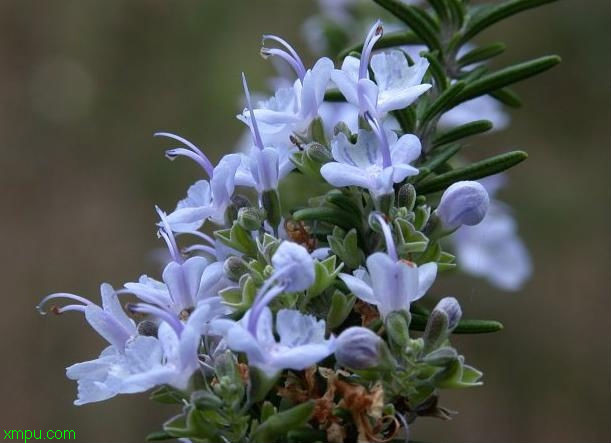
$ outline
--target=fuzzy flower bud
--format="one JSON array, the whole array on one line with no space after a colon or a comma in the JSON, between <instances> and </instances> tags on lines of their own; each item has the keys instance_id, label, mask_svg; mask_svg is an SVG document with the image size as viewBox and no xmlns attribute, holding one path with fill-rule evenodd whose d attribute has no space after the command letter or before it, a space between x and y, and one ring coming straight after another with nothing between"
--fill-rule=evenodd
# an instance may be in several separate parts
<instances>
[{"instance_id":1,"label":"fuzzy flower bud","mask_svg":"<svg viewBox=\"0 0 611 443\"><path fill-rule=\"evenodd\" d=\"M436 213L440 220L445 230L452 230L457 228L464 224L470 226L475 225L481 222L485 216L489 206L489 197L487 191L480 183L472 181L461 181L453 184L444 192L437 208Z\"/></svg>"},{"instance_id":2,"label":"fuzzy flower bud","mask_svg":"<svg viewBox=\"0 0 611 443\"><path fill-rule=\"evenodd\" d=\"M457 325L462 315L462 312L457 300L452 297L445 297L438 303L431 313L428 320L423 336L425 347L425 351L429 352L439 347Z\"/></svg>"},{"instance_id":3,"label":"fuzzy flower bud","mask_svg":"<svg viewBox=\"0 0 611 443\"><path fill-rule=\"evenodd\" d=\"M451 332L458 324L462 316L462 311L460 306L457 300L453 297L445 297L439 301L434 310L443 311L446 315L448 319L448 328Z\"/></svg>"},{"instance_id":4,"label":"fuzzy flower bud","mask_svg":"<svg viewBox=\"0 0 611 443\"><path fill-rule=\"evenodd\" d=\"M257 208L251 207L243 207L239 209L237 216L238 224L243 228L248 231L254 231L259 229L264 221L264 217L261 210Z\"/></svg>"},{"instance_id":5,"label":"fuzzy flower bud","mask_svg":"<svg viewBox=\"0 0 611 443\"><path fill-rule=\"evenodd\" d=\"M229 256L225 261L223 267L226 276L233 281L239 281L240 277L248 272L248 267L245 261L241 257L235 256Z\"/></svg>"},{"instance_id":6,"label":"fuzzy flower bud","mask_svg":"<svg viewBox=\"0 0 611 443\"><path fill-rule=\"evenodd\" d=\"M350 327L343 331L336 340L336 347L335 356L338 363L343 366L354 369L366 369L377 365L380 363L382 339L371 330L363 327Z\"/></svg>"}]
</instances>

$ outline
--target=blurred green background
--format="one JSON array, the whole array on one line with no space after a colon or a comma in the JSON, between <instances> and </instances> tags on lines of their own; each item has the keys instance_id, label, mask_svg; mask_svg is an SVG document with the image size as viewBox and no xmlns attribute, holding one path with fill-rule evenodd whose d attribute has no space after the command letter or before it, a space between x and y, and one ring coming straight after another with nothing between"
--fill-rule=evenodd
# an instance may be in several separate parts
<instances>
[{"instance_id":1,"label":"blurred green background","mask_svg":"<svg viewBox=\"0 0 611 443\"><path fill-rule=\"evenodd\" d=\"M139 441L176 410L146 401L146 396L124 396L101 404L73 407L76 385L64 377L64 366L96 357L104 344L76 313L42 319L33 307L49 292L67 291L98 299L98 284L104 280L118 286L143 272L159 275L150 251L162 244L155 238L155 203L169 210L201 172L187 160L171 164L162 156L168 141L151 138L154 130L176 131L204 147L214 161L232 148L244 129L234 116L240 108L240 71L247 71L251 88L261 90L273 68L258 55L261 33L278 33L303 48L299 24L316 10L315 1L284 1L4 0L0 2L0 89L2 272L1 379L1 429L75 429L78 442ZM425 418L415 424L412 437L418 440L464 442L601 442L610 440L610 327L611 306L609 282L609 5L608 1L564 1L521 15L480 35L483 41L505 41L509 49L500 62L511 62L557 52L565 61L558 67L515 88L524 97L525 109L512 113L512 129L476 140L471 151L473 160L517 146L528 150L531 158L510 173L511 187L500 196L515 208L521 232L534 257L535 275L520 293L503 293L478 280L458 275L439 279L432 294L458 296L468 317L499 318L507 328L496 335L460 337L455 341L468 360L485 372L485 387L442 395L442 404L461 413L448 424Z\"/></svg>"}]
</instances>

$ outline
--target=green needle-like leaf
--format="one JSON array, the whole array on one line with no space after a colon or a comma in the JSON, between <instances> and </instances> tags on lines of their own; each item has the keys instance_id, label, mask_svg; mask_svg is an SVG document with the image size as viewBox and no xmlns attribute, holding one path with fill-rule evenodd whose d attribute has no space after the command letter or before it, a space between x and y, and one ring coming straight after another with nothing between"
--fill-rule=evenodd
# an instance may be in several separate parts
<instances>
[{"instance_id":1,"label":"green needle-like leaf","mask_svg":"<svg viewBox=\"0 0 611 443\"><path fill-rule=\"evenodd\" d=\"M424 162L421 166L426 168L430 171L435 172L436 168L442 165L460 151L463 145L459 144L450 145L442 150L436 155L430 158L428 161Z\"/></svg>"},{"instance_id":2,"label":"green needle-like leaf","mask_svg":"<svg viewBox=\"0 0 611 443\"><path fill-rule=\"evenodd\" d=\"M461 57L457 61L457 65L460 67L464 67L469 65L487 60L500 54L504 52L506 48L505 44L501 43L494 43L489 45L476 48L470 51Z\"/></svg>"},{"instance_id":3,"label":"green needle-like leaf","mask_svg":"<svg viewBox=\"0 0 611 443\"><path fill-rule=\"evenodd\" d=\"M355 220L354 215L346 211L335 208L320 207L318 208L307 208L296 211L293 215L293 218L298 221L321 221L336 225L343 228L349 229L352 227L361 225L360 220Z\"/></svg>"},{"instance_id":4,"label":"green needle-like leaf","mask_svg":"<svg viewBox=\"0 0 611 443\"><path fill-rule=\"evenodd\" d=\"M485 132L493 128L493 123L487 120L478 120L464 124L438 135L433 141L433 149L438 146L444 145L467 137Z\"/></svg>"},{"instance_id":5,"label":"green needle-like leaf","mask_svg":"<svg viewBox=\"0 0 611 443\"><path fill-rule=\"evenodd\" d=\"M467 100L492 92L509 85L533 76L550 69L561 61L560 57L553 55L541 57L530 61L517 64L485 75L467 85L453 104L456 105Z\"/></svg>"},{"instance_id":6,"label":"green needle-like leaf","mask_svg":"<svg viewBox=\"0 0 611 443\"><path fill-rule=\"evenodd\" d=\"M464 319L460 320L453 332L455 334L473 334L497 332L503 329L503 324L494 320L486 320ZM412 313L412 320L410 324L410 329L418 331L424 331L428 320L428 316L420 314Z\"/></svg>"},{"instance_id":7,"label":"green needle-like leaf","mask_svg":"<svg viewBox=\"0 0 611 443\"><path fill-rule=\"evenodd\" d=\"M174 436L173 436L169 433L165 431L158 431L150 433L147 437L146 435L146 441L162 441L167 440L174 439Z\"/></svg>"},{"instance_id":8,"label":"green needle-like leaf","mask_svg":"<svg viewBox=\"0 0 611 443\"><path fill-rule=\"evenodd\" d=\"M442 93L425 111L421 119L421 123L425 124L433 118L447 110L451 102L464 90L465 86L464 82L458 81L453 84Z\"/></svg>"},{"instance_id":9,"label":"green needle-like leaf","mask_svg":"<svg viewBox=\"0 0 611 443\"><path fill-rule=\"evenodd\" d=\"M422 17L421 11L414 11L418 8L406 5L398 0L373 0L378 4L402 21L431 49L441 49L441 47L435 28L431 26L430 22Z\"/></svg>"},{"instance_id":10,"label":"green needle-like leaf","mask_svg":"<svg viewBox=\"0 0 611 443\"><path fill-rule=\"evenodd\" d=\"M479 162L474 163L466 167L454 170L437 176L431 179L415 185L416 190L420 194L427 194L443 190L455 182L463 180L474 180L492 175L503 171L525 160L528 156L524 151L514 151L495 156Z\"/></svg>"},{"instance_id":11,"label":"green needle-like leaf","mask_svg":"<svg viewBox=\"0 0 611 443\"><path fill-rule=\"evenodd\" d=\"M525 10L543 5L556 0L514 0L503 3L499 5L491 6L477 15L470 23L468 23L460 41L460 44L467 42L480 32L492 25L506 18Z\"/></svg>"},{"instance_id":12,"label":"green needle-like leaf","mask_svg":"<svg viewBox=\"0 0 611 443\"><path fill-rule=\"evenodd\" d=\"M515 108L518 108L522 106L522 102L518 95L514 92L508 88L504 88L491 92L490 95L491 96L507 106Z\"/></svg>"},{"instance_id":13,"label":"green needle-like leaf","mask_svg":"<svg viewBox=\"0 0 611 443\"><path fill-rule=\"evenodd\" d=\"M314 401L308 401L285 411L276 414L270 417L264 422L258 426L252 437L252 441L256 443L272 443L278 441L290 431L303 425L309 420L314 410Z\"/></svg>"}]
</instances>

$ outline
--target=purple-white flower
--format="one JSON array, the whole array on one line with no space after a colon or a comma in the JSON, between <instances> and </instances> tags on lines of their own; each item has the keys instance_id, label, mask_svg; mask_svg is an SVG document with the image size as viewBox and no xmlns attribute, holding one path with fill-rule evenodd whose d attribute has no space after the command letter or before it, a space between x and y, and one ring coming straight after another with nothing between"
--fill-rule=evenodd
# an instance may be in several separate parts
<instances>
[{"instance_id":1,"label":"purple-white flower","mask_svg":"<svg viewBox=\"0 0 611 443\"><path fill-rule=\"evenodd\" d=\"M380 127L377 121L370 117L370 124L373 131L360 130L355 144L351 143L344 133L340 133L331 141L332 154L335 161L323 165L320 172L324 179L334 186L359 186L369 190L375 196L381 196L393 192L393 184L401 182L406 178L418 174L418 169L409 165L420 156L421 144L417 137L411 134L406 134L398 138L395 132Z\"/></svg>"},{"instance_id":2,"label":"purple-white flower","mask_svg":"<svg viewBox=\"0 0 611 443\"><path fill-rule=\"evenodd\" d=\"M339 275L356 297L367 303L375 305L383 318L392 312L402 310L409 310L410 303L423 297L434 281L437 273L437 265L433 262L418 266L413 263L399 259L395 247L390 228L379 215L378 220L383 230L388 253L377 252L369 256L366 261L367 269L356 269L352 275L343 273Z\"/></svg>"},{"instance_id":3,"label":"purple-white flower","mask_svg":"<svg viewBox=\"0 0 611 443\"><path fill-rule=\"evenodd\" d=\"M159 234L166 242L173 260L167 264L162 274L162 283L145 275L141 276L138 282L124 284L126 289L144 302L132 306L132 311L150 314L177 328L181 318L183 317L201 302L208 299L218 299L218 291L233 284L224 276L221 262L212 263L203 257L195 256L184 260L164 213L158 209L159 214L162 220Z\"/></svg>"},{"instance_id":4,"label":"purple-white flower","mask_svg":"<svg viewBox=\"0 0 611 443\"><path fill-rule=\"evenodd\" d=\"M235 186L235 180L236 172L241 163L241 157L237 154L224 155L215 168L202 151L189 141L179 136L163 132L154 135L168 137L183 143L186 147L176 148L166 151L166 157L172 160L179 156L183 156L193 160L202 167L210 178L210 182L203 180L199 180L189 188L186 198L178 202L176 209L167 216L167 221L174 232L184 232L193 231L200 228L205 221L209 219L216 224L224 224L225 212L231 201Z\"/></svg>"},{"instance_id":5,"label":"purple-white flower","mask_svg":"<svg viewBox=\"0 0 611 443\"><path fill-rule=\"evenodd\" d=\"M360 59L351 56L345 57L340 70L335 69L331 74L331 78L348 102L358 107L362 115L368 112L378 118L391 111L407 107L433 85L427 84L422 84L422 79L428 68L428 60L418 57L413 66L409 66L404 54L396 49L371 56L375 43L382 37L383 31L381 22L377 21L370 30L365 40ZM370 60L375 79L375 83L370 79L368 71Z\"/></svg>"},{"instance_id":6,"label":"purple-white flower","mask_svg":"<svg viewBox=\"0 0 611 443\"><path fill-rule=\"evenodd\" d=\"M105 348L97 359L72 365L66 369L67 377L77 381L78 391L77 398L74 403L78 405L105 400L123 392L121 375L131 371L138 362L148 366L161 359L161 355L156 338L152 337L139 336L135 323L124 311L113 288L109 284L103 283L100 288L102 303L101 307L84 298L77 295L65 293L58 293L49 295L43 299L37 308L42 314L44 305L51 300L65 299L77 302L61 307L53 307L52 312L59 314L71 311L82 312L90 326L111 345Z\"/></svg>"},{"instance_id":7,"label":"purple-white flower","mask_svg":"<svg viewBox=\"0 0 611 443\"><path fill-rule=\"evenodd\" d=\"M209 333L210 323L219 317L218 306L212 302L203 302L191 313L186 321L177 324L164 322L160 324L157 336L159 344L162 350L162 358L153 364L139 366L140 371L131 370L130 374L124 375L122 383L122 392L127 393L143 392L153 387L166 384L182 390L186 389L193 373L200 368L199 349L202 336Z\"/></svg>"},{"instance_id":8,"label":"purple-white flower","mask_svg":"<svg viewBox=\"0 0 611 443\"><path fill-rule=\"evenodd\" d=\"M272 48L262 47L261 54L265 57L278 57L288 63L296 73L297 78L291 87L278 89L273 97L266 101L260 102L258 108L254 109L252 113L247 108L238 118L249 126L253 125L253 115L257 119L263 138L273 137L282 144L288 144L291 133L304 131L318 114L318 109L323 102L325 93L333 67L332 61L327 58L320 58L311 69L307 69L296 51L283 39L274 35L264 35L263 41L270 40L280 44L283 48Z\"/></svg>"},{"instance_id":9,"label":"purple-white flower","mask_svg":"<svg viewBox=\"0 0 611 443\"><path fill-rule=\"evenodd\" d=\"M272 312L268 307L264 307L253 320L253 311L249 310L240 322L224 319L215 320L211 326L213 331L223 336L229 348L237 352L243 352L247 355L249 365L256 367L271 377L283 369L303 370L317 363L334 352L334 338L325 339L325 321L316 319L313 315L305 315L296 310L282 309L276 315L275 330L279 337L278 342L274 335ZM249 325L254 324L254 328Z\"/></svg>"}]
</instances>

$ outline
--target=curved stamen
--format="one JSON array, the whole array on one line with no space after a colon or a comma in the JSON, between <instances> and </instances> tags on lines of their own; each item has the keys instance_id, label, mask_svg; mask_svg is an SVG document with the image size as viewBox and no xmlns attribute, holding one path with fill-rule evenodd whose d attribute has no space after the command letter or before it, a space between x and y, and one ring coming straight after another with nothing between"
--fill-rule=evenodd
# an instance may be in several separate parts
<instances>
[{"instance_id":1,"label":"curved stamen","mask_svg":"<svg viewBox=\"0 0 611 443\"><path fill-rule=\"evenodd\" d=\"M251 101L251 97L246 80L245 74L242 72L242 80L248 108L250 113L250 117L251 123L249 126L252 134L255 145L260 149L258 150L263 150L264 146L261 137L256 119L254 113Z\"/></svg>"},{"instance_id":2,"label":"curved stamen","mask_svg":"<svg viewBox=\"0 0 611 443\"><path fill-rule=\"evenodd\" d=\"M368 73L367 70L369 63L373 47L378 40L382 37L383 33L383 28L380 20L377 20L371 28L365 40L361 54L359 68L359 79L363 79L368 77Z\"/></svg>"},{"instance_id":3,"label":"curved stamen","mask_svg":"<svg viewBox=\"0 0 611 443\"><path fill-rule=\"evenodd\" d=\"M389 144L384 129L380 124L377 119L372 116L370 112L366 112L364 115L365 117L379 141L381 154L382 154L383 166L385 168L392 166L392 161Z\"/></svg>"},{"instance_id":4,"label":"curved stamen","mask_svg":"<svg viewBox=\"0 0 611 443\"><path fill-rule=\"evenodd\" d=\"M156 132L153 136L158 136L171 138L184 144L198 156L201 161L201 165L206 171L210 178L212 177L214 168L212 164L205 154L194 144L186 139L178 135L167 132Z\"/></svg>"},{"instance_id":5,"label":"curved stamen","mask_svg":"<svg viewBox=\"0 0 611 443\"><path fill-rule=\"evenodd\" d=\"M199 231L183 231L179 233L176 233L176 235L190 234L198 237L209 243L209 244L213 246L216 244L213 238L207 234L204 233Z\"/></svg>"},{"instance_id":6,"label":"curved stamen","mask_svg":"<svg viewBox=\"0 0 611 443\"><path fill-rule=\"evenodd\" d=\"M394 261L398 261L398 256L392 235L391 231L389 226L383 217L379 214L374 214L374 218L377 220L381 227L385 240L388 254Z\"/></svg>"},{"instance_id":7,"label":"curved stamen","mask_svg":"<svg viewBox=\"0 0 611 443\"><path fill-rule=\"evenodd\" d=\"M128 310L133 313L140 313L152 315L169 324L179 336L184 328L183 324L179 321L177 317L165 310L154 306L142 303L138 303L134 304L128 304L127 307Z\"/></svg>"},{"instance_id":8,"label":"curved stamen","mask_svg":"<svg viewBox=\"0 0 611 443\"><path fill-rule=\"evenodd\" d=\"M260 52L263 57L267 58L271 56L278 56L289 64L293 69L296 73L300 80L304 80L303 79L305 75L305 71L303 67L289 54L285 51L280 49L274 48L261 48Z\"/></svg>"},{"instance_id":9,"label":"curved stamen","mask_svg":"<svg viewBox=\"0 0 611 443\"><path fill-rule=\"evenodd\" d=\"M172 257L175 262L182 263L183 259L177 244L174 236L167 220L166 215L157 205L155 208L161 220L160 225L160 230L158 231L158 235L163 238L167 245L170 253Z\"/></svg>"},{"instance_id":10,"label":"curved stamen","mask_svg":"<svg viewBox=\"0 0 611 443\"><path fill-rule=\"evenodd\" d=\"M70 307L70 309L63 309L66 310L78 310L74 308L77 306L83 306L83 311L86 306L93 305L94 303L80 296L74 294L66 293L55 293L47 296L43 298L36 308L41 315L45 315L48 313L43 310L44 305L50 300L60 298L68 299L76 301L84 304L82 305L68 305L64 308ZM55 309L52 311L58 313L65 312L60 307L59 309Z\"/></svg>"},{"instance_id":11,"label":"curved stamen","mask_svg":"<svg viewBox=\"0 0 611 443\"><path fill-rule=\"evenodd\" d=\"M216 257L216 251L213 247L205 245L193 245L183 248L183 252L188 254L195 251L199 251L207 253L215 257Z\"/></svg>"},{"instance_id":12,"label":"curved stamen","mask_svg":"<svg viewBox=\"0 0 611 443\"><path fill-rule=\"evenodd\" d=\"M265 40L271 40L275 41L279 43L286 48L293 58L300 64L301 68L305 74L306 69L301 59L298 54L290 44L282 38L275 35L267 34L268 35L263 35L262 44L265 44Z\"/></svg>"},{"instance_id":13,"label":"curved stamen","mask_svg":"<svg viewBox=\"0 0 611 443\"><path fill-rule=\"evenodd\" d=\"M212 177L212 171L210 171L208 167L210 165L204 159L194 152L184 148L174 148L166 150L165 155L166 158L172 161L179 156L183 156L189 158L194 161L203 168L209 177Z\"/></svg>"}]
</instances>

